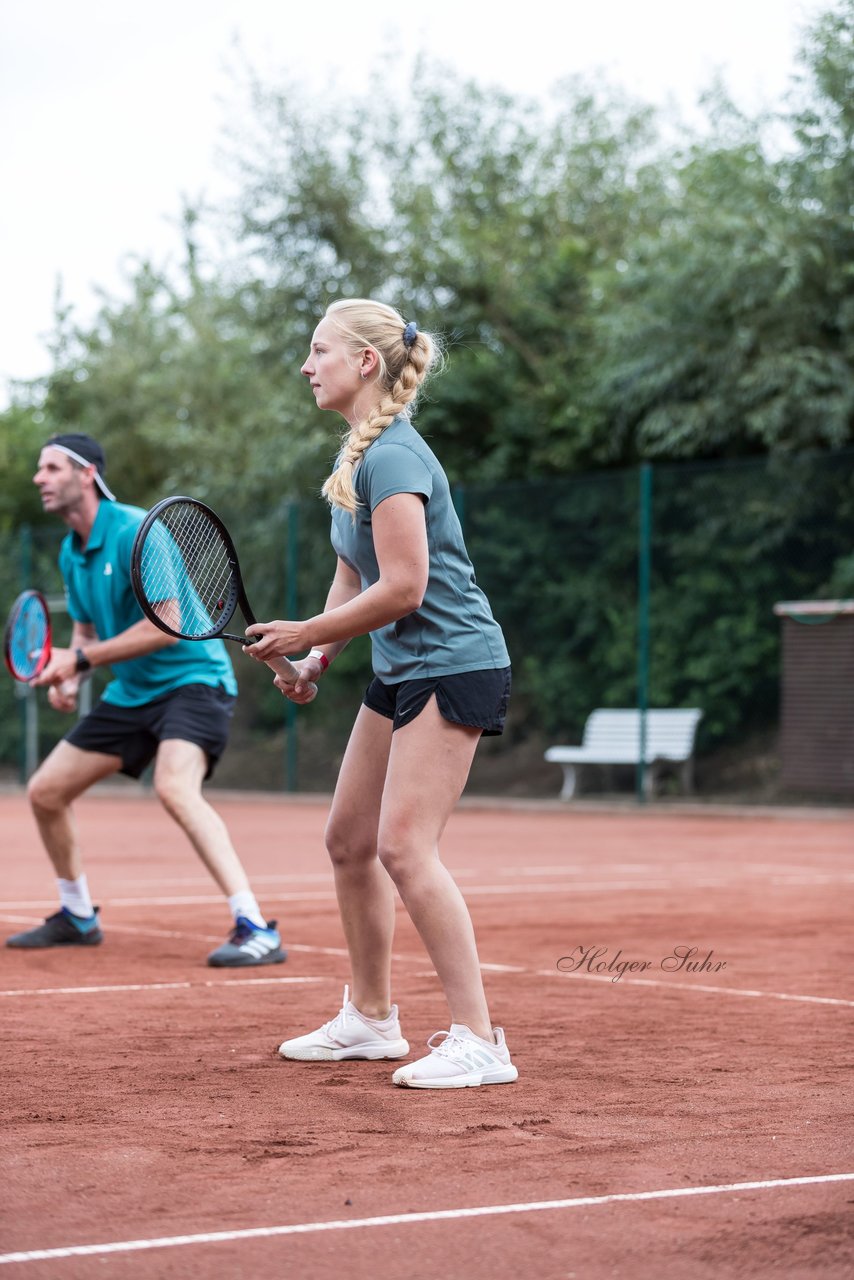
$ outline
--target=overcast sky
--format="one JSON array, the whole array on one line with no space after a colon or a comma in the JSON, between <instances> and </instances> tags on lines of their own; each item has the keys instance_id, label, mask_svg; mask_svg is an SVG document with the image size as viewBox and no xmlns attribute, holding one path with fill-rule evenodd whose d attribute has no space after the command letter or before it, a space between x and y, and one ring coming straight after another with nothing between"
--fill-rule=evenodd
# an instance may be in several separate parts
<instances>
[{"instance_id":1,"label":"overcast sky","mask_svg":"<svg viewBox=\"0 0 854 1280\"><path fill-rule=\"evenodd\" d=\"M689 118L700 94L719 73L740 105L751 111L779 103L789 85L803 24L827 6L820 0L597 0L489 0L376 0L359 4L329 0L312 7L285 0L83 0L0 0L0 154L4 195L0 205L0 268L4 301L0 313L0 395L5 405L7 379L36 377L50 368L44 337L51 325L56 284L84 321L95 312L94 286L121 291L121 261L134 254L163 262L177 250L176 222L183 196L218 198L229 190L216 155L230 106L235 107L235 39L245 60L267 81L283 71L314 89L358 89L388 49L400 51L403 78L419 51L450 65L461 74L523 94L542 95L566 74L601 75L645 102L673 103Z\"/></svg>"}]
</instances>

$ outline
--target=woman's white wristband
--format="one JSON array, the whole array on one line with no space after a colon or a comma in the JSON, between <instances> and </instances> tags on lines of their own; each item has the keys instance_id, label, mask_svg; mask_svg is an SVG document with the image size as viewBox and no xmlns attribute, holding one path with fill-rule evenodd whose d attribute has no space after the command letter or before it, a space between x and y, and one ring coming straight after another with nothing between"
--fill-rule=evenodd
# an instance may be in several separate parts
<instances>
[{"instance_id":1,"label":"woman's white wristband","mask_svg":"<svg viewBox=\"0 0 854 1280\"><path fill-rule=\"evenodd\" d=\"M326 654L320 649L315 648L310 650L308 656L316 659L321 663L321 667L324 672L328 668L330 661Z\"/></svg>"}]
</instances>

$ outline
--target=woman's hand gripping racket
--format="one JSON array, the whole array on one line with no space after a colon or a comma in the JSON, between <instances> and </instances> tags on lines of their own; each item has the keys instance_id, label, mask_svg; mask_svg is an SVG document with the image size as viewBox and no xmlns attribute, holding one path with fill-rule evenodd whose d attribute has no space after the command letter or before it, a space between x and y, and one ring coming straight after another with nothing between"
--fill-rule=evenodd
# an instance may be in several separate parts
<instances>
[{"instance_id":1,"label":"woman's hand gripping racket","mask_svg":"<svg viewBox=\"0 0 854 1280\"><path fill-rule=\"evenodd\" d=\"M52 634L50 613L44 596L36 590L28 590L21 593L14 602L6 624L4 636L4 654L6 665L11 675L20 682L27 683L41 674L50 661L52 646Z\"/></svg>"},{"instance_id":2,"label":"woman's hand gripping racket","mask_svg":"<svg viewBox=\"0 0 854 1280\"><path fill-rule=\"evenodd\" d=\"M146 617L167 634L187 640L229 639L245 646L255 642L255 638L229 633L226 629L238 606L248 626L256 621L247 599L234 544L222 520L203 502L184 496L172 496L161 501L148 511L136 534L131 554L131 582L137 599ZM288 685L297 682L299 670L282 655L267 659L267 663Z\"/></svg>"}]
</instances>

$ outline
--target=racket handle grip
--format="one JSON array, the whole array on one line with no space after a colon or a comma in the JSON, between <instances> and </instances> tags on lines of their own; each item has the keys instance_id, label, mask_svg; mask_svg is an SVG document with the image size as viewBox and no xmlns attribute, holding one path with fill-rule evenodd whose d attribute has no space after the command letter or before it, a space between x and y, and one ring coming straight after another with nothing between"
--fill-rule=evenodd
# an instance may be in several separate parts
<instances>
[{"instance_id":1,"label":"racket handle grip","mask_svg":"<svg viewBox=\"0 0 854 1280\"><path fill-rule=\"evenodd\" d=\"M286 657L276 655L266 660L266 664L272 669L287 683L291 684L296 683L300 673Z\"/></svg>"}]
</instances>

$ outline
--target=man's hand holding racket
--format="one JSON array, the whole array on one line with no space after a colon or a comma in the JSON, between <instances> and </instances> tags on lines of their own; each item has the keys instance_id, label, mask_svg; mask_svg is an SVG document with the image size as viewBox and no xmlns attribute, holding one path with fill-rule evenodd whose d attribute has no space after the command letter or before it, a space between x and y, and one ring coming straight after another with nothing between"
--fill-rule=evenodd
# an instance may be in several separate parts
<instances>
[{"instance_id":1,"label":"man's hand holding racket","mask_svg":"<svg viewBox=\"0 0 854 1280\"><path fill-rule=\"evenodd\" d=\"M47 692L47 700L51 707L58 712L71 713L77 710L79 688L82 680L81 675L74 675L58 684L54 683L49 686Z\"/></svg>"},{"instance_id":2,"label":"man's hand holding racket","mask_svg":"<svg viewBox=\"0 0 854 1280\"><path fill-rule=\"evenodd\" d=\"M47 666L28 683L35 687L47 687L47 701L54 710L65 713L70 713L76 710L81 676L77 669L77 651L70 648L53 648Z\"/></svg>"},{"instance_id":3,"label":"man's hand holding racket","mask_svg":"<svg viewBox=\"0 0 854 1280\"><path fill-rule=\"evenodd\" d=\"M58 687L74 682L78 674L76 650L69 648L54 648L48 662L44 668L28 682L35 687Z\"/></svg>"},{"instance_id":4,"label":"man's hand holding racket","mask_svg":"<svg viewBox=\"0 0 854 1280\"><path fill-rule=\"evenodd\" d=\"M191 497L177 496L161 500L147 513L137 532L131 554L131 584L144 615L164 633L183 639L199 641L220 638L243 644L245 652L254 647L255 617L248 602L233 541L223 522L207 505ZM270 642L261 657L276 673L276 687L293 686L292 693L300 682L299 669L284 655L288 651ZM243 636L225 629L238 608L248 626ZM308 703L316 694L316 687L309 698L307 682L303 681L301 694L291 700Z\"/></svg>"},{"instance_id":5,"label":"man's hand holding racket","mask_svg":"<svg viewBox=\"0 0 854 1280\"><path fill-rule=\"evenodd\" d=\"M4 635L4 655L7 668L16 681L38 687L48 685L48 701L56 710L68 712L75 711L80 678L76 670L76 653L70 649L57 649L52 646L52 623L47 601L41 593L35 590L28 590L21 593L14 602L6 623Z\"/></svg>"}]
</instances>

